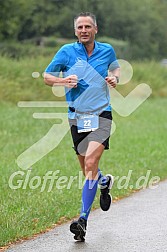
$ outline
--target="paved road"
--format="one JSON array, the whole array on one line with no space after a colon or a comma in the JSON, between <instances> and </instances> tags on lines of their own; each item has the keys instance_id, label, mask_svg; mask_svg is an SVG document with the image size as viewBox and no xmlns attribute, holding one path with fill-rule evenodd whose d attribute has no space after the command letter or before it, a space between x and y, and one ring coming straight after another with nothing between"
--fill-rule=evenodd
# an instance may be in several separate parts
<instances>
[{"instance_id":1,"label":"paved road","mask_svg":"<svg viewBox=\"0 0 167 252\"><path fill-rule=\"evenodd\" d=\"M167 181L160 183L156 189L148 189L135 193L131 196L114 203L108 212L104 212L99 209L92 212L89 219L87 235L86 236L86 243L75 242L73 239L73 235L69 232L69 223L61 225L53 230L34 239L26 241L21 244L15 245L7 250L9 252L68 252L82 251L99 252L103 251L108 252L138 252L142 251L153 252L167 252Z\"/></svg>"}]
</instances>

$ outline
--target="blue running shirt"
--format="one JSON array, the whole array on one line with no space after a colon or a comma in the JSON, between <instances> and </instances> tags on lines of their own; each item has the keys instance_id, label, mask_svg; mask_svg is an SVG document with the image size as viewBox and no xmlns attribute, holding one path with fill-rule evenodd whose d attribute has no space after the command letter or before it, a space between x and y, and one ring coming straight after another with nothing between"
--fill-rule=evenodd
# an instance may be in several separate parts
<instances>
[{"instance_id":1,"label":"blue running shirt","mask_svg":"<svg viewBox=\"0 0 167 252\"><path fill-rule=\"evenodd\" d=\"M107 85L105 81L105 77L108 76L108 70L113 70L119 67L116 57L115 52L112 46L106 43L102 43L95 41L94 49L92 55L89 57L86 50L84 45L79 42L64 45L60 49L55 55L45 71L46 72L58 77L61 71L63 73L63 77L66 77L70 75L78 75L78 81L77 88L69 88L65 87L66 99L69 106L80 112L91 112L95 114L100 114L103 110L111 111L110 101L109 90ZM69 111L69 118L75 118L75 112Z\"/></svg>"}]
</instances>

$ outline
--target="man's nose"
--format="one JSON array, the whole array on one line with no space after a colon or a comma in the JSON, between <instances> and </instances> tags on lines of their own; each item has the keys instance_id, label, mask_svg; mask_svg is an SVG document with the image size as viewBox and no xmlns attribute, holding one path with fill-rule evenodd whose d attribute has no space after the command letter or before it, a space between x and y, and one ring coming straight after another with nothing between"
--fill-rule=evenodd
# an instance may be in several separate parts
<instances>
[{"instance_id":1,"label":"man's nose","mask_svg":"<svg viewBox=\"0 0 167 252\"><path fill-rule=\"evenodd\" d=\"M82 30L82 32L86 32L86 29L83 25Z\"/></svg>"}]
</instances>

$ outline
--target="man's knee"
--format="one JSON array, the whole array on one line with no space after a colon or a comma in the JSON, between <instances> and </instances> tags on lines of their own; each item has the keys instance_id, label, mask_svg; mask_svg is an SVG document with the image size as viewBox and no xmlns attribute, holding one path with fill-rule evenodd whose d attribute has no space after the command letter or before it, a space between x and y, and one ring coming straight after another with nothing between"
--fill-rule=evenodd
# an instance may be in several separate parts
<instances>
[{"instance_id":1,"label":"man's knee","mask_svg":"<svg viewBox=\"0 0 167 252\"><path fill-rule=\"evenodd\" d=\"M85 173L87 177L88 173L91 177L91 173L93 177L96 175L98 167L98 160L96 158L92 157L89 157L85 159Z\"/></svg>"}]
</instances>

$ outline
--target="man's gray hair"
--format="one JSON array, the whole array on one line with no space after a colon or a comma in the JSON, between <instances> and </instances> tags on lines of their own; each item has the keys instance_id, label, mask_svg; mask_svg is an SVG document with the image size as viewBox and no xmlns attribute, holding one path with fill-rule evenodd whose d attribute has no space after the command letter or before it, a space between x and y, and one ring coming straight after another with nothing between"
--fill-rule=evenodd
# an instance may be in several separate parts
<instances>
[{"instance_id":1,"label":"man's gray hair","mask_svg":"<svg viewBox=\"0 0 167 252\"><path fill-rule=\"evenodd\" d=\"M78 14L74 19L74 28L76 28L76 24L75 26L76 22L76 20L80 17L91 17L92 20L95 26L97 26L96 16L92 13L88 12L82 12Z\"/></svg>"}]
</instances>

